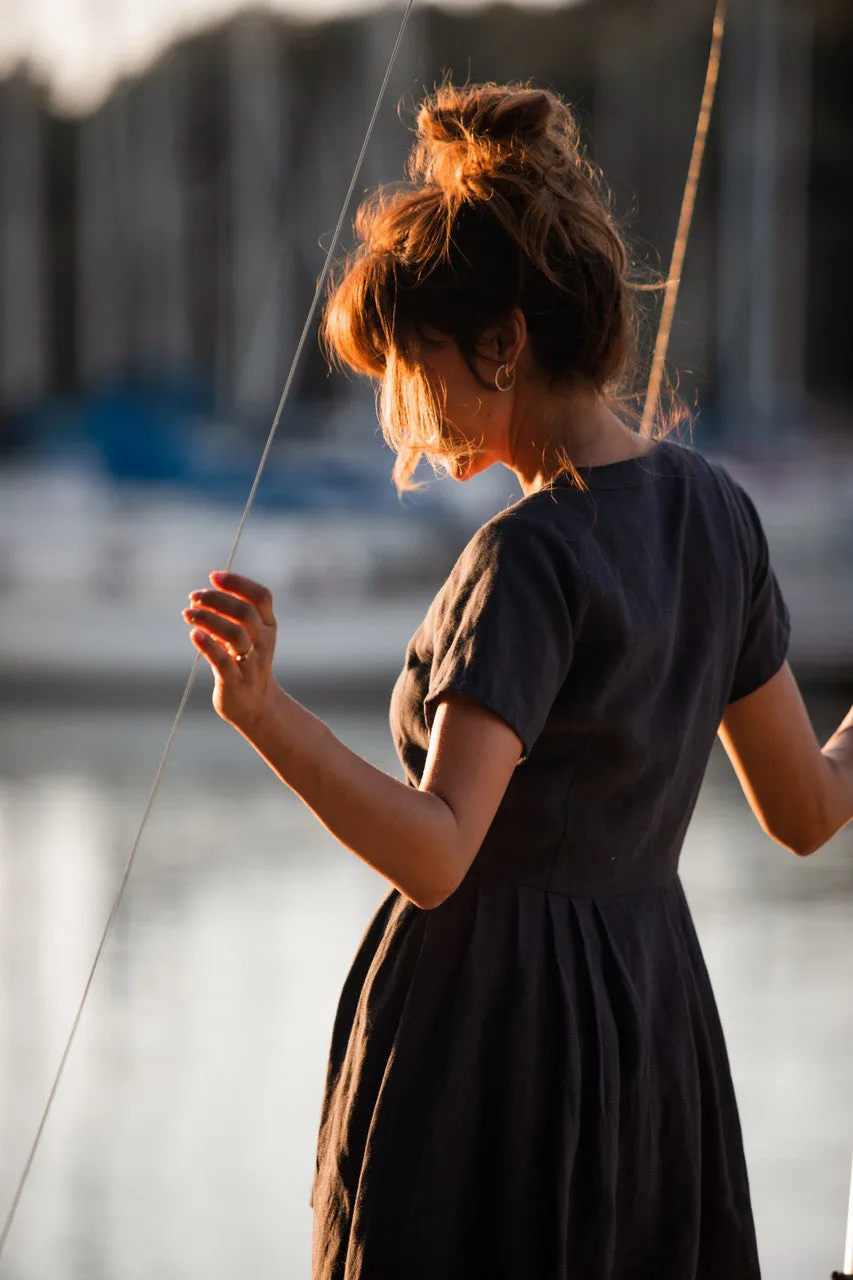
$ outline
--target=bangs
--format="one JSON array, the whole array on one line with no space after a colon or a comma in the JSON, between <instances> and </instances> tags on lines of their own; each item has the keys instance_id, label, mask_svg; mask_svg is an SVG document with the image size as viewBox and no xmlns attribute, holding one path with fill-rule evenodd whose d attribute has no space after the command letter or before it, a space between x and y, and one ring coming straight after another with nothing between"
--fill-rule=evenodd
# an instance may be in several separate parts
<instances>
[{"instance_id":1,"label":"bangs","mask_svg":"<svg viewBox=\"0 0 853 1280\"><path fill-rule=\"evenodd\" d=\"M406 305L401 306L397 262L390 253L377 253L363 247L345 266L343 276L329 297L322 324L321 341L331 360L357 373L379 378L383 376L390 353L395 352L408 362L412 361L420 339L411 317L405 324Z\"/></svg>"},{"instance_id":2,"label":"bangs","mask_svg":"<svg viewBox=\"0 0 853 1280\"><path fill-rule=\"evenodd\" d=\"M321 341L330 359L360 374L382 378L391 351L408 364L415 364L419 352L428 344L424 327L443 328L431 315L429 281L447 251L451 231L446 217L436 217L442 202L437 190L380 190L360 206L354 223L359 246L344 264L340 279L333 285L325 307L321 329ZM443 234L436 234L436 224L446 224Z\"/></svg>"},{"instance_id":3,"label":"bangs","mask_svg":"<svg viewBox=\"0 0 853 1280\"><path fill-rule=\"evenodd\" d=\"M321 342L330 360L377 380L377 416L385 441L397 456L392 478L399 492L421 488L411 478L423 454L435 470L445 470L448 459L466 457L471 447L448 426L443 388L432 385L423 368L422 353L440 342L429 333L452 336L448 312L454 283L447 259L450 230L444 216L437 216L442 203L438 191L405 190L389 194L383 189L359 208L356 221L359 246L348 258L327 299L321 327Z\"/></svg>"},{"instance_id":4,"label":"bangs","mask_svg":"<svg viewBox=\"0 0 853 1280\"><path fill-rule=\"evenodd\" d=\"M391 253L378 254L363 246L332 294L324 316L322 336L328 351L338 362L378 380L376 399L378 420L384 440L396 455L392 480L400 493L423 487L411 479L423 455L437 474L448 474L448 463L462 464L473 452L472 446L447 423L445 389L428 377L421 358L423 351L440 341L425 334L422 301L416 310L412 303L413 290L400 287L401 268Z\"/></svg>"},{"instance_id":5,"label":"bangs","mask_svg":"<svg viewBox=\"0 0 853 1280\"><path fill-rule=\"evenodd\" d=\"M423 365L403 360L393 347L389 353L377 395L377 413L384 439L397 455L392 478L399 491L416 489L422 487L410 480L422 456L426 457L434 472L439 475L451 475L451 465L456 469L464 468L473 458L483 438L472 443L452 427L446 416L445 390L442 384L436 387L426 375Z\"/></svg>"},{"instance_id":6,"label":"bangs","mask_svg":"<svg viewBox=\"0 0 853 1280\"><path fill-rule=\"evenodd\" d=\"M415 320L408 298L399 288L398 264L390 254L376 254L364 249L350 265L331 298L324 319L323 342L334 359L358 373L378 379L376 398L378 419L385 441L396 455L392 479L400 492L421 487L410 480L424 452L436 458L446 451L445 406L440 390L433 386L417 356L428 342Z\"/></svg>"}]
</instances>

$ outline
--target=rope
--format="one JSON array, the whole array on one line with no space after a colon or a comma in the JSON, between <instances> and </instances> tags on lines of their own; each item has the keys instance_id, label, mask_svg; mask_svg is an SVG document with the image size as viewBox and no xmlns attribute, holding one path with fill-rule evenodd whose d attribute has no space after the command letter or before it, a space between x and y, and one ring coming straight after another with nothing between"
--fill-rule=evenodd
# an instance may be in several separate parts
<instances>
[{"instance_id":1,"label":"rope","mask_svg":"<svg viewBox=\"0 0 853 1280\"><path fill-rule=\"evenodd\" d=\"M30 1149L0 1235L0 1253L1 1257L72 1046L95 974L121 903L146 823L152 808L195 678L202 654L197 652L145 807L140 825L125 866L123 875L93 960L69 1034ZM294 379L296 369L307 339L341 234L349 206L415 0L408 0L340 213L307 316L297 345L259 465L227 560L226 569L230 570Z\"/></svg>"},{"instance_id":2,"label":"rope","mask_svg":"<svg viewBox=\"0 0 853 1280\"><path fill-rule=\"evenodd\" d=\"M725 22L726 0L717 0L713 24L712 38L701 103L664 297L639 433L649 437L658 406L667 352L689 234L717 84Z\"/></svg>"}]
</instances>

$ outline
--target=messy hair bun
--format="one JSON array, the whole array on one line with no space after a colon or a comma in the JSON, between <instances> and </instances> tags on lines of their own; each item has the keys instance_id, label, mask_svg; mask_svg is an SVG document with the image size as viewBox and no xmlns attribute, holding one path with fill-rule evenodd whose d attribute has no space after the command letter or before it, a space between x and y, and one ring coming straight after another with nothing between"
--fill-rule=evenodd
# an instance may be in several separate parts
<instances>
[{"instance_id":1,"label":"messy hair bun","mask_svg":"<svg viewBox=\"0 0 853 1280\"><path fill-rule=\"evenodd\" d=\"M554 112L554 99L544 91L525 89L510 92L488 85L475 94L446 85L435 97L421 104L417 119L417 140L409 162L410 176L441 187L449 193L466 191L468 182L484 178L502 165L535 157L536 146L546 137Z\"/></svg>"},{"instance_id":2,"label":"messy hair bun","mask_svg":"<svg viewBox=\"0 0 853 1280\"><path fill-rule=\"evenodd\" d=\"M346 263L327 300L321 336L330 354L357 371L380 379L380 421L385 438L397 454L393 477L399 492L416 487L410 480L423 452L432 460L468 452L453 436L417 362L431 329L454 339L474 376L477 343L486 329L503 322L517 306L524 312L532 356L550 383L567 387L583 379L610 397L624 390L636 326L625 246L609 212L609 196L583 152L575 119L568 105L555 93L522 85L455 85L444 83L420 105L405 183L380 189L360 206L354 223L359 244Z\"/></svg>"}]
</instances>

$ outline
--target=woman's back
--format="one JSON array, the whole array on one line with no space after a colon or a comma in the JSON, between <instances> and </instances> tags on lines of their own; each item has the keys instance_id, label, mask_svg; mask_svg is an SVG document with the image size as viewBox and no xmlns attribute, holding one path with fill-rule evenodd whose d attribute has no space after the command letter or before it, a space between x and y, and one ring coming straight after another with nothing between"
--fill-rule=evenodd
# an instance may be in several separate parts
<instances>
[{"instance_id":1,"label":"woman's back","mask_svg":"<svg viewBox=\"0 0 853 1280\"><path fill-rule=\"evenodd\" d=\"M731 696L766 680L784 660L788 623L750 502L723 470L673 440L640 457L582 471L588 493L565 484L530 495L489 521L468 543L412 639L391 702L391 728L411 786L421 781L436 707L452 690L465 693L503 717L524 747L482 846L456 889L431 911L421 910L394 888L381 903L360 944L336 1016L321 1118L314 1190L316 1280L392 1275L453 1280L497 1276L576 1280L758 1280L759 1270L738 1114L719 1016L676 865L719 720Z\"/></svg>"},{"instance_id":2,"label":"woman's back","mask_svg":"<svg viewBox=\"0 0 853 1280\"><path fill-rule=\"evenodd\" d=\"M405 490L422 455L441 458L458 480L501 462L517 475L524 498L486 523L464 549L408 646L391 701L391 728L409 787L387 789L376 809L390 820L378 831L360 794L347 833L366 827L365 855L394 885L368 924L341 995L330 1048L314 1178L314 1280L365 1280L388 1276L450 1280L758 1280L759 1269L739 1120L720 1020L678 871L679 852L717 731L763 825L796 852L809 852L850 817L849 722L835 745L819 749L785 660L790 627L754 505L722 468L670 438L650 448L613 411L614 393L634 390L635 277L570 110L550 92L514 86L442 86L420 108L408 182L359 209L358 246L328 304L323 335L341 361L380 380L380 425L397 458L393 478ZM572 487L575 468L589 489Z\"/></svg>"},{"instance_id":3,"label":"woman's back","mask_svg":"<svg viewBox=\"0 0 853 1280\"><path fill-rule=\"evenodd\" d=\"M512 866L532 885L579 894L618 893L671 881L712 745L727 703L764 683L785 661L789 629L788 613L768 564L764 536L750 500L723 468L675 440L664 440L645 456L580 471L589 489L583 493L566 480L519 501L483 526L465 548L414 637L393 697L392 716L400 757L413 784L420 783L433 709L441 696L456 688L484 702L511 724L524 743L524 761L515 771L473 868ZM426 719L414 710L425 701Z\"/></svg>"}]
</instances>

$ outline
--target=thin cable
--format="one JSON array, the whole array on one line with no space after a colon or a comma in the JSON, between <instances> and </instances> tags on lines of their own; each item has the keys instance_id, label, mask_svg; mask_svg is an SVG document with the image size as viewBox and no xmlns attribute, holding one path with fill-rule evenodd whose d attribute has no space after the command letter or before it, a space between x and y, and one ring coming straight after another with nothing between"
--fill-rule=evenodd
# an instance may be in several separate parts
<instances>
[{"instance_id":1,"label":"thin cable","mask_svg":"<svg viewBox=\"0 0 853 1280\"><path fill-rule=\"evenodd\" d=\"M194 682L201 654L197 652L146 804L138 831L126 863L123 875L86 981L79 1005L28 1155L0 1235L0 1258L3 1252L49 1113L61 1079L97 968L122 900L143 832L161 781L170 752ZM415 0L408 0L361 148L299 341L295 351L274 418L225 568L230 569L247 519L294 379L295 371L309 333L342 231L349 206Z\"/></svg>"},{"instance_id":2,"label":"thin cable","mask_svg":"<svg viewBox=\"0 0 853 1280\"><path fill-rule=\"evenodd\" d=\"M666 358L685 256L717 84L725 22L726 0L717 0L713 24L712 39L700 109L667 281L640 428L640 435L649 436L658 406Z\"/></svg>"}]
</instances>

